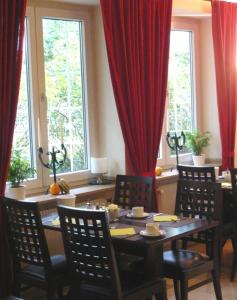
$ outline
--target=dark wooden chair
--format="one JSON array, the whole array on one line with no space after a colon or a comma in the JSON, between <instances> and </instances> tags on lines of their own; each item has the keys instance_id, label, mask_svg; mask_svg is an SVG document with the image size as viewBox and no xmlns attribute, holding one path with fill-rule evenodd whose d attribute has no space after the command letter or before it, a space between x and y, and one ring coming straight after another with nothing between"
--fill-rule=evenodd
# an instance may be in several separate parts
<instances>
[{"instance_id":1,"label":"dark wooden chair","mask_svg":"<svg viewBox=\"0 0 237 300\"><path fill-rule=\"evenodd\" d=\"M119 274L114 251L110 236L106 215L105 211L95 211L75 209L58 205L58 209L60 220L66 256L68 263L71 277L72 287L68 295L68 299L94 300L101 299L119 300L124 299L149 299L154 294L161 299L166 299L166 295L165 280L156 278L146 282L142 277L137 277L136 274Z\"/></svg>"},{"instance_id":2,"label":"dark wooden chair","mask_svg":"<svg viewBox=\"0 0 237 300\"><path fill-rule=\"evenodd\" d=\"M154 211L154 196L153 198L154 192L154 177L140 176L117 175L116 180L115 190L114 203L118 204L121 207L125 209L130 209L134 206L144 206L145 211L148 212Z\"/></svg>"},{"instance_id":3,"label":"dark wooden chair","mask_svg":"<svg viewBox=\"0 0 237 300\"><path fill-rule=\"evenodd\" d=\"M13 296L7 296L9 297L1 298L0 299L1 300L24 300L21 298L17 298Z\"/></svg>"},{"instance_id":4,"label":"dark wooden chair","mask_svg":"<svg viewBox=\"0 0 237 300\"><path fill-rule=\"evenodd\" d=\"M16 296L20 295L21 286L25 285L30 287L34 286L46 290L47 294L47 299L51 300L55 299L56 291L60 297L62 293L62 287L68 283L66 276L67 270L65 256L63 255L50 256L44 231L42 224L38 203L34 202L27 202L4 198L3 202L3 206L5 210L8 227L8 237L12 256L14 272L14 288Z\"/></svg>"},{"instance_id":5,"label":"dark wooden chair","mask_svg":"<svg viewBox=\"0 0 237 300\"><path fill-rule=\"evenodd\" d=\"M237 168L234 168L230 170L231 175L231 179L232 189L231 191L228 190L224 191L224 195L225 199L224 203L226 207L224 210L224 221L227 222L231 223L234 228L233 233L234 244L232 240L234 254L233 252L233 257L231 273L230 277L231 281L233 281L235 276L237 265Z\"/></svg>"},{"instance_id":6,"label":"dark wooden chair","mask_svg":"<svg viewBox=\"0 0 237 300\"><path fill-rule=\"evenodd\" d=\"M222 299L218 266L213 259L213 254L214 249L210 246L215 238L212 231L206 231L190 237L189 240L200 242L205 242L209 247L207 247L209 256L204 255L194 251L180 249L176 250L173 244L173 250L165 251L163 256L164 260L164 275L169 278L173 279L176 298L178 300L188 300L188 291L192 290L211 281L210 279L188 287L188 280L204 273L211 272L216 296L216 299L220 300ZM176 202L176 214L182 217L188 217L211 220L221 221L222 198L221 189L221 185L218 183L199 181L179 180L178 182Z\"/></svg>"},{"instance_id":7,"label":"dark wooden chair","mask_svg":"<svg viewBox=\"0 0 237 300\"><path fill-rule=\"evenodd\" d=\"M216 180L215 175L215 171L214 167L206 166L201 167L184 165L177 165L177 169L179 173L179 179L188 180L193 180L206 181L215 182Z\"/></svg>"}]
</instances>

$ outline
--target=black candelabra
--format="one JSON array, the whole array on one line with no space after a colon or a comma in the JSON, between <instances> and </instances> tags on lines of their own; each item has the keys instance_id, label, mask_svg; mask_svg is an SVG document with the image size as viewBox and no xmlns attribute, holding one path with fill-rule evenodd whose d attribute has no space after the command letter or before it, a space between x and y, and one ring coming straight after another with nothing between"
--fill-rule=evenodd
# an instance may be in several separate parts
<instances>
[{"instance_id":1,"label":"black candelabra","mask_svg":"<svg viewBox=\"0 0 237 300\"><path fill-rule=\"evenodd\" d=\"M185 144L186 140L186 138L184 132L182 131L178 136L176 132L171 133L169 132L168 131L166 138L167 143L170 149L174 151L175 151L176 155L176 161L178 166L179 162L178 151L182 150Z\"/></svg>"},{"instance_id":2,"label":"black candelabra","mask_svg":"<svg viewBox=\"0 0 237 300\"><path fill-rule=\"evenodd\" d=\"M45 152L47 153L45 154L50 157L49 160L50 161L46 163L43 161L43 157L44 151L42 147L41 146L38 150L38 155L39 159L43 166L53 171L54 182L55 184L57 180L56 175L56 170L64 165L65 161L67 157L67 151L65 146L63 145L65 144L61 144L61 150L60 150L54 146L52 147L52 151ZM61 155L61 159L57 159L57 155Z\"/></svg>"}]
</instances>

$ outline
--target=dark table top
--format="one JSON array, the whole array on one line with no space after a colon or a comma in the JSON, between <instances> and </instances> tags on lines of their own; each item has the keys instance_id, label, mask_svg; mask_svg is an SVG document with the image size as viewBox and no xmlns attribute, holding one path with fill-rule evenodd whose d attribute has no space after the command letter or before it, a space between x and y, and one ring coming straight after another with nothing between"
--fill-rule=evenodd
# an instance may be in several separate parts
<instances>
[{"instance_id":1,"label":"dark table top","mask_svg":"<svg viewBox=\"0 0 237 300\"><path fill-rule=\"evenodd\" d=\"M216 227L218 224L218 222L205 220L184 218L178 221L166 222L155 222L159 224L159 228L165 231L165 235L158 237L144 237L140 235L140 231L145 229L147 223L153 222L153 216L158 213L150 213L147 218L141 219L132 219L126 217L128 211L122 210L120 217L118 222L110 223L110 228L119 228L134 227L136 234L132 235L116 236L112 236L113 242L118 243L134 244L134 242L138 243L141 245L161 244L193 234L202 231ZM57 211L46 216L42 217L43 225L46 229L61 231L60 225L56 225L51 222L59 217L58 216Z\"/></svg>"}]
</instances>

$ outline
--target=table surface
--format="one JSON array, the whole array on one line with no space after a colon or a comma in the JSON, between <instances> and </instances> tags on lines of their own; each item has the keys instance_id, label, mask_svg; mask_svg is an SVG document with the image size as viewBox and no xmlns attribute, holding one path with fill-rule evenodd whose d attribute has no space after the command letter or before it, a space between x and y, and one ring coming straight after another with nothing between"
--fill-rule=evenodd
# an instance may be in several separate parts
<instances>
[{"instance_id":1,"label":"table surface","mask_svg":"<svg viewBox=\"0 0 237 300\"><path fill-rule=\"evenodd\" d=\"M165 231L166 235L159 237L144 237L140 235L140 231L145 229L147 223L153 222L153 216L158 214L156 213L150 213L146 218L142 219L133 219L126 216L129 211L121 210L119 221L110 223L110 228L120 228L133 227L136 233L134 235L116 236L112 237L113 241L124 240L127 244L136 242L137 243L146 245L147 244L162 244L189 235L212 228L216 227L218 224L218 222L214 221L203 220L197 219L184 218L177 221L167 222L154 222L159 224L159 228ZM59 217L56 211L46 216L42 217L43 226L47 229L61 231L60 225L55 225L51 222Z\"/></svg>"},{"instance_id":2,"label":"table surface","mask_svg":"<svg viewBox=\"0 0 237 300\"><path fill-rule=\"evenodd\" d=\"M150 213L145 219L133 219L126 217L129 211L121 210L120 213L119 221L117 222L110 223L110 228L120 228L133 227L135 230L135 234L131 235L116 236L112 236L112 241L116 252L125 253L141 257L144 259L144 273L147 278L163 277L163 249L164 243L176 240L186 236L210 229L214 229L216 235L217 231L218 222L205 220L184 218L178 221L166 222L158 222L161 230L165 230L165 235L160 237L144 237L140 235L140 231L145 229L146 223L153 222L153 216L158 213ZM60 225L53 225L52 221L59 217L56 211L46 216L42 217L43 224L46 229L61 231ZM218 238L213 240L213 257L216 261L218 256L216 251L218 242Z\"/></svg>"}]
</instances>

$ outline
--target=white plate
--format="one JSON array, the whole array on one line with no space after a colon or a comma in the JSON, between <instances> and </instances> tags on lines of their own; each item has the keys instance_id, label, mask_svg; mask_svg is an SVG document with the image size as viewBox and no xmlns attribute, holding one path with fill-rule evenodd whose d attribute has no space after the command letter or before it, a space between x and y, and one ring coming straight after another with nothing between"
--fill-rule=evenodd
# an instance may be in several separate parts
<instances>
[{"instance_id":1,"label":"white plate","mask_svg":"<svg viewBox=\"0 0 237 300\"><path fill-rule=\"evenodd\" d=\"M142 219L147 217L148 215L149 217L149 213L143 213L143 215L141 216L135 216L131 213L128 213L126 216L126 217L136 219Z\"/></svg>"},{"instance_id":2,"label":"white plate","mask_svg":"<svg viewBox=\"0 0 237 300\"><path fill-rule=\"evenodd\" d=\"M146 237L153 238L157 237L161 237L165 236L166 232L163 230L159 230L159 233L155 234L156 235L152 234L149 234L145 231L147 230L141 230L140 233L141 236Z\"/></svg>"}]
</instances>

